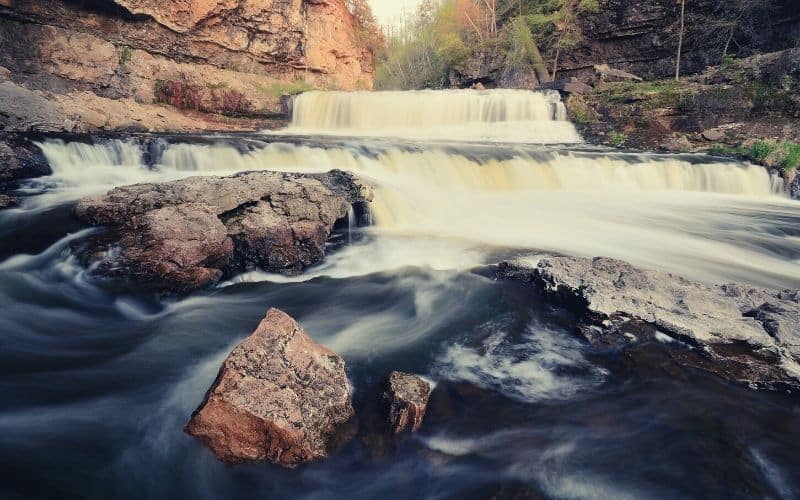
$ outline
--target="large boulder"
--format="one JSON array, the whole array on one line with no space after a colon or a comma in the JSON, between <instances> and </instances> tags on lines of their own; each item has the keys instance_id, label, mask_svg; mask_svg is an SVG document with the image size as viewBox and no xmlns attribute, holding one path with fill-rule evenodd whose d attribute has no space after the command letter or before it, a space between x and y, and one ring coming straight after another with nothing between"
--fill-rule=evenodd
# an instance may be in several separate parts
<instances>
[{"instance_id":1,"label":"large boulder","mask_svg":"<svg viewBox=\"0 0 800 500\"><path fill-rule=\"evenodd\" d=\"M345 425L354 415L351 399L351 388L346 375L344 361L333 352L313 341L289 315L271 308L256 330L232 351L223 364L215 382L185 428L186 432L198 438L221 460L227 463L267 461L289 468L327 457Z\"/></svg>"},{"instance_id":2,"label":"large boulder","mask_svg":"<svg viewBox=\"0 0 800 500\"><path fill-rule=\"evenodd\" d=\"M516 263L502 263L499 267L499 276L533 284L545 296L582 312L582 326L580 330L589 341L601 343L624 337L625 331L638 323L653 326L657 335L665 335L693 348L713 363L700 366L725 377L753 386L768 388L800 386L800 290L777 291L736 284L718 285L700 284L670 273L638 269L625 262L608 258L591 259L567 257L542 258L535 267Z\"/></svg>"},{"instance_id":3,"label":"large boulder","mask_svg":"<svg viewBox=\"0 0 800 500\"><path fill-rule=\"evenodd\" d=\"M81 199L74 210L79 219L89 224L109 226L111 231L94 240L85 252L100 262L98 268L105 273L130 279L145 288L168 292L185 292L215 283L226 274L254 267L290 274L297 273L324 259L326 243L337 221L345 219L349 212L371 200L371 189L352 175L338 170L319 175L302 175L261 171L243 173L229 177L195 177L159 184L141 184L116 188L102 197Z\"/></svg>"}]
</instances>

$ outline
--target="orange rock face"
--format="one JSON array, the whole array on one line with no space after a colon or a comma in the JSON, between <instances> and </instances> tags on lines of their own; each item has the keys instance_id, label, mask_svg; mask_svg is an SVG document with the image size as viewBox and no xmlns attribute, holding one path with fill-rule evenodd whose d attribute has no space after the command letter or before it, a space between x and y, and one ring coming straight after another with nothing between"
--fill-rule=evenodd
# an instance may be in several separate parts
<instances>
[{"instance_id":1,"label":"orange rock face","mask_svg":"<svg viewBox=\"0 0 800 500\"><path fill-rule=\"evenodd\" d=\"M373 86L373 57L359 42L355 20L342 0L177 0L171 3L152 0L107 0L89 8L85 2L56 0L49 2L15 1L2 4L10 13L0 19L0 65L8 70L14 83L32 91L50 92L57 97L65 96L58 122L77 117L84 130L127 128L175 131L219 126L198 124L194 127L177 118L161 124L143 106L167 103L186 113L190 111L269 120L281 113L280 97L283 93L315 88L351 90ZM158 94L165 86L180 87L192 97L182 106ZM93 105L88 93L107 101L126 101L123 109L106 102L99 111L84 109ZM144 117L137 125L127 118L139 114Z\"/></svg>"},{"instance_id":2,"label":"orange rock face","mask_svg":"<svg viewBox=\"0 0 800 500\"><path fill-rule=\"evenodd\" d=\"M314 342L289 315L271 308L256 330L232 351L224 363L216 380L199 409L195 412L185 429L187 433L197 437L221 460L228 463L267 461L286 467L292 467L328 456L330 445L343 424L352 418L351 389L344 370L344 361L330 350Z\"/></svg>"}]
</instances>

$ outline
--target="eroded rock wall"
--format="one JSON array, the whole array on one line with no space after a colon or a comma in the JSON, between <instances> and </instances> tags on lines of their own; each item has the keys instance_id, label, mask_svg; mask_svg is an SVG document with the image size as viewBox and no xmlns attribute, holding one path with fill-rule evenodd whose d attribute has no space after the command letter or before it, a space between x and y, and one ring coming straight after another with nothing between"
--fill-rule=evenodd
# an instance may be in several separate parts
<instances>
[{"instance_id":1,"label":"eroded rock wall","mask_svg":"<svg viewBox=\"0 0 800 500\"><path fill-rule=\"evenodd\" d=\"M586 82L596 78L594 65L603 64L631 72L646 79L658 79L674 75L678 37L680 3L675 0L598 0L599 11L581 13L577 19L582 39L576 48L560 51L557 78L576 77ZM767 0L770 8L759 12L757 18L741 19L728 44L727 54L736 57L747 57L759 53L789 49L795 46L800 38L800 15L796 0ZM686 3L687 19L682 59L682 73L687 75L701 72L709 66L722 63L730 23L706 21L713 15L717 15L725 2L718 0L693 0ZM532 88L539 82L531 68L507 68L505 49L502 45L487 47L451 72L449 84L454 87L468 87L478 82L487 86ZM553 65L552 48L541 45L548 71L552 73Z\"/></svg>"},{"instance_id":2,"label":"eroded rock wall","mask_svg":"<svg viewBox=\"0 0 800 500\"><path fill-rule=\"evenodd\" d=\"M268 118L281 114L280 95L293 90L315 87L345 89L368 88L372 85L372 55L360 47L354 20L342 0L187 0L166 3L149 0L60 0L56 1L6 0L0 4L0 65L6 69L4 78L28 90L45 92L44 100L56 100L55 96L69 95L78 104L59 111L68 119L77 116L85 129L111 129L137 125L118 118L119 113L104 111L105 104L90 103L80 95L85 92L106 100L128 100L126 107L137 111L158 101L176 104L185 111ZM151 124L145 120L139 127L152 130L186 129L186 124ZM201 118L196 128L232 128L213 123L205 127Z\"/></svg>"}]
</instances>

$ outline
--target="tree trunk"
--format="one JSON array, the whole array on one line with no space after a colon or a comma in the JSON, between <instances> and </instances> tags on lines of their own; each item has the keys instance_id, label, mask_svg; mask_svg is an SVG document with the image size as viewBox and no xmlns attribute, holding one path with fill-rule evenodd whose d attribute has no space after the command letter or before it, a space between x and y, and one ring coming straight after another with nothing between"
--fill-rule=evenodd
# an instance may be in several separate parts
<instances>
[{"instance_id":1,"label":"tree trunk","mask_svg":"<svg viewBox=\"0 0 800 500\"><path fill-rule=\"evenodd\" d=\"M560 48L558 48L555 55L552 74L552 81L556 81L557 74L558 68L558 64L560 53Z\"/></svg>"},{"instance_id":2,"label":"tree trunk","mask_svg":"<svg viewBox=\"0 0 800 500\"><path fill-rule=\"evenodd\" d=\"M681 0L680 28L678 46L677 50L676 69L675 77L676 81L680 81L680 72L682 49L684 35L685 23L685 4L686 0Z\"/></svg>"},{"instance_id":3,"label":"tree trunk","mask_svg":"<svg viewBox=\"0 0 800 500\"><path fill-rule=\"evenodd\" d=\"M724 46L721 63L725 64L725 60L728 54L728 51L730 47L731 42L733 38L734 33L734 29L732 28L731 28L729 35Z\"/></svg>"},{"instance_id":4,"label":"tree trunk","mask_svg":"<svg viewBox=\"0 0 800 500\"><path fill-rule=\"evenodd\" d=\"M543 59L536 43L534 41L532 48L533 65L534 71L540 83L545 83L551 81L544 59Z\"/></svg>"}]
</instances>

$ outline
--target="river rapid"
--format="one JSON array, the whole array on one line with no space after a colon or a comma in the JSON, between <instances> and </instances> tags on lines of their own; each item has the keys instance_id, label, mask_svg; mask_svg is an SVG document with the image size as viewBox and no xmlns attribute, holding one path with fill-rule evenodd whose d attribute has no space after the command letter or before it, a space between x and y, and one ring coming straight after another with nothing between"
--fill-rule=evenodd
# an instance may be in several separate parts
<instances>
[{"instance_id":1,"label":"river rapid","mask_svg":"<svg viewBox=\"0 0 800 500\"><path fill-rule=\"evenodd\" d=\"M0 212L0 460L0 498L401 498L797 498L800 494L800 399L794 394L757 391L679 366L670 356L669 339L639 344L624 352L588 345L574 333L574 316L542 302L523 285L494 280L489 266L509 257L534 262L541 255L609 256L709 283L739 282L774 288L800 288L800 203L785 197L781 180L760 167L699 155L658 155L597 149L582 143L556 95L514 91L431 91L396 93L306 93L295 99L292 126L277 133L175 137L96 138L86 141L41 140L53 175L25 182L23 207ZM334 168L352 171L376 187L368 226L345 225L333 238L325 263L291 278L257 271L228 277L216 287L186 297L166 298L109 290L71 254L71 245L93 233L70 215L76 200L120 185L260 169L320 173ZM419 374L437 383L421 431L397 443L374 443L361 434L327 460L290 471L264 464L227 467L182 430L232 348L254 329L269 307L278 307L296 318L310 335L345 358L362 429L368 427L374 394L392 369Z\"/></svg>"}]
</instances>

